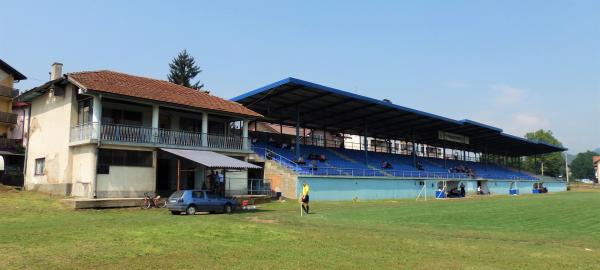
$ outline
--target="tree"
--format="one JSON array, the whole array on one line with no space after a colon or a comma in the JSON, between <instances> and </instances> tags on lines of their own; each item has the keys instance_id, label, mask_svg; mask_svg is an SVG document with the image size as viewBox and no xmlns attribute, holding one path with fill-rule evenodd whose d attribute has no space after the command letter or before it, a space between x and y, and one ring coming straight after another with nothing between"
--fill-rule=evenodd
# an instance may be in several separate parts
<instances>
[{"instance_id":1,"label":"tree","mask_svg":"<svg viewBox=\"0 0 600 270\"><path fill-rule=\"evenodd\" d=\"M577 179L594 179L594 170L593 166L592 157L598 155L598 153L591 151L587 151L585 152L579 153L576 157L572 162L570 166L570 169L573 177Z\"/></svg>"},{"instance_id":2,"label":"tree","mask_svg":"<svg viewBox=\"0 0 600 270\"><path fill-rule=\"evenodd\" d=\"M191 81L193 79L202 71L199 67L195 62L194 58L188 54L187 50L182 50L172 61L169 65L170 69L170 74L168 74L168 79L170 82L194 89L200 90L204 85L197 82L192 84Z\"/></svg>"},{"instance_id":3,"label":"tree","mask_svg":"<svg viewBox=\"0 0 600 270\"><path fill-rule=\"evenodd\" d=\"M525 169L532 172L537 174L541 174L541 168L543 163L544 175L552 176L556 177L564 175L565 167L565 161L563 155L559 152L554 153L544 154L536 157L532 156L526 157L524 165ZM526 133L525 138L529 140L538 141L557 146L562 147L562 143L555 138L550 130L546 131L542 129L534 132Z\"/></svg>"}]
</instances>

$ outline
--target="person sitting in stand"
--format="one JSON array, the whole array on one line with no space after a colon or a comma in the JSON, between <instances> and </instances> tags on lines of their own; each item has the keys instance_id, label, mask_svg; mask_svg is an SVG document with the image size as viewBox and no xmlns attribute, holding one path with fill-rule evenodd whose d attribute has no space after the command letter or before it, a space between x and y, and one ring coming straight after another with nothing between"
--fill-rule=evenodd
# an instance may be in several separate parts
<instances>
[{"instance_id":1,"label":"person sitting in stand","mask_svg":"<svg viewBox=\"0 0 600 270\"><path fill-rule=\"evenodd\" d=\"M325 162L326 160L326 156L324 154L320 154L318 159L319 159L320 162Z\"/></svg>"},{"instance_id":2,"label":"person sitting in stand","mask_svg":"<svg viewBox=\"0 0 600 270\"><path fill-rule=\"evenodd\" d=\"M381 167L383 169L392 169L392 164L386 161L383 161Z\"/></svg>"},{"instance_id":3,"label":"person sitting in stand","mask_svg":"<svg viewBox=\"0 0 600 270\"><path fill-rule=\"evenodd\" d=\"M281 145L281 149L285 149L288 148L288 144L286 143L282 143Z\"/></svg>"},{"instance_id":4,"label":"person sitting in stand","mask_svg":"<svg viewBox=\"0 0 600 270\"><path fill-rule=\"evenodd\" d=\"M417 161L416 166L417 170L423 171L424 170L423 166L420 161Z\"/></svg>"},{"instance_id":5,"label":"person sitting in stand","mask_svg":"<svg viewBox=\"0 0 600 270\"><path fill-rule=\"evenodd\" d=\"M302 155L300 155L296 161L297 164L301 164L302 165L306 164L306 163Z\"/></svg>"},{"instance_id":6,"label":"person sitting in stand","mask_svg":"<svg viewBox=\"0 0 600 270\"><path fill-rule=\"evenodd\" d=\"M268 160L272 160L273 156L273 153L271 152L272 151L267 149L266 157Z\"/></svg>"}]
</instances>

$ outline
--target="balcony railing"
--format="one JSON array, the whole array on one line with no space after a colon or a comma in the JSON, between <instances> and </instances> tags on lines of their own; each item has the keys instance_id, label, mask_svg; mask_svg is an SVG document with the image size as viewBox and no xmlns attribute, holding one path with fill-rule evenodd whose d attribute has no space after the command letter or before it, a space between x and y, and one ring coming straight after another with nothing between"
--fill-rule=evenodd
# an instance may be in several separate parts
<instances>
[{"instance_id":1,"label":"balcony railing","mask_svg":"<svg viewBox=\"0 0 600 270\"><path fill-rule=\"evenodd\" d=\"M4 112L0 112L0 122L4 123L15 124L17 123L17 114L13 113Z\"/></svg>"},{"instance_id":2,"label":"balcony railing","mask_svg":"<svg viewBox=\"0 0 600 270\"><path fill-rule=\"evenodd\" d=\"M101 141L125 143L149 145L160 147L178 146L178 147L242 150L250 145L248 138L213 134L204 134L196 132L180 131L138 126L133 126L110 124L89 123L81 125L78 125L71 128L70 137L71 142L100 139Z\"/></svg>"},{"instance_id":3,"label":"balcony railing","mask_svg":"<svg viewBox=\"0 0 600 270\"><path fill-rule=\"evenodd\" d=\"M2 86L0 84L0 96L4 97L13 98L19 95L19 90L10 87Z\"/></svg>"},{"instance_id":4,"label":"balcony railing","mask_svg":"<svg viewBox=\"0 0 600 270\"><path fill-rule=\"evenodd\" d=\"M18 149L23 147L22 144L22 140L18 139L2 138L0 138L0 149Z\"/></svg>"}]
</instances>

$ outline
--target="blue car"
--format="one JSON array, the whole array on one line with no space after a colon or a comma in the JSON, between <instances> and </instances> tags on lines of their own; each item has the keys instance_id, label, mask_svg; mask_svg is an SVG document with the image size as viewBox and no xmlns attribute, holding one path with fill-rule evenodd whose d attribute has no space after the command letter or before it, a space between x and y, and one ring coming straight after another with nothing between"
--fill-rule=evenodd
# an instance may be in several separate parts
<instances>
[{"instance_id":1,"label":"blue car","mask_svg":"<svg viewBox=\"0 0 600 270\"><path fill-rule=\"evenodd\" d=\"M189 215L193 215L197 212L207 212L214 213L216 212L229 213L233 212L238 205L237 201L230 199L202 190L181 190L173 193L169 198L167 202L167 208L175 215L185 213Z\"/></svg>"}]
</instances>

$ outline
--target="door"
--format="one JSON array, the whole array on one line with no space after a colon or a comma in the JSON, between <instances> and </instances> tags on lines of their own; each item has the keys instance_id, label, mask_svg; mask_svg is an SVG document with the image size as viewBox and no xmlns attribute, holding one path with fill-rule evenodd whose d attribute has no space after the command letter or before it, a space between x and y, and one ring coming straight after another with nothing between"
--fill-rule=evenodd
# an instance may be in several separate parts
<instances>
[{"instance_id":1,"label":"door","mask_svg":"<svg viewBox=\"0 0 600 270\"><path fill-rule=\"evenodd\" d=\"M207 197L207 201L210 209L210 211L222 211L222 203L218 196L214 193L206 193Z\"/></svg>"},{"instance_id":2,"label":"door","mask_svg":"<svg viewBox=\"0 0 600 270\"><path fill-rule=\"evenodd\" d=\"M208 202L203 191L193 191L192 194L192 198L193 202L196 206L198 210L203 212L210 211L210 207Z\"/></svg>"}]
</instances>

